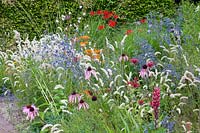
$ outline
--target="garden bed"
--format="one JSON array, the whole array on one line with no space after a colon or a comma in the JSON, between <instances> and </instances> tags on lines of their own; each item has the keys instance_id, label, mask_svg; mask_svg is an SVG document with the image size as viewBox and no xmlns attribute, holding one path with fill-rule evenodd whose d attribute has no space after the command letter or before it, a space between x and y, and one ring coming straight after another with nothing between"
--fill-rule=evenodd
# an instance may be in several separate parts
<instances>
[{"instance_id":1,"label":"garden bed","mask_svg":"<svg viewBox=\"0 0 200 133\"><path fill-rule=\"evenodd\" d=\"M0 119L2 117L0 124L11 123L2 130L15 131L14 127L21 132L51 133L68 132L133 132L138 133L145 132L162 133L166 132L170 133L177 132L199 132L200 122L200 102L199 98L200 74L200 47L199 43L200 37L200 27L198 23L200 22L199 6L184 1L177 10L173 17L170 18L159 12L152 12L145 16L139 20L132 22L125 22L120 20L123 16L114 11L96 9L88 12L83 12L83 16L77 18L77 23L74 22L67 25L69 19L75 15L70 12L54 21L57 23L56 32L41 34L37 38L29 39L16 30L14 32L13 44L11 49L2 49L0 52L0 83L2 95L11 92L16 98L9 97L0 99L1 112ZM65 27L59 27L59 25L65 25ZM87 15L87 19L83 19Z\"/></svg>"}]
</instances>

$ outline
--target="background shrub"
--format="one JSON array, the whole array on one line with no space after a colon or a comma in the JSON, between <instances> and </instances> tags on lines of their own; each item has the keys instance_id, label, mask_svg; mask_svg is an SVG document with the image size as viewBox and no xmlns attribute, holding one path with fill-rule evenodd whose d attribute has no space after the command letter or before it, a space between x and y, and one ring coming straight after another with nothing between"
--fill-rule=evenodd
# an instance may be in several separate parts
<instances>
[{"instance_id":1,"label":"background shrub","mask_svg":"<svg viewBox=\"0 0 200 133\"><path fill-rule=\"evenodd\" d=\"M34 1L28 0L22 0L18 1L16 0L16 1L11 4L11 3L2 2L0 5L0 29L2 29L0 32L0 36L1 40L0 41L1 47L5 47L8 43L5 39L6 38L12 38L13 30L16 30L23 34L25 33L29 35L30 38L39 37L42 33L56 32L58 25L62 27L62 25L58 22L56 22L56 19L61 20L61 15L65 15L67 13L71 12L73 16L78 16L79 10L79 4L73 0L64 1L62 0L57 1L53 0L37 0L33 2ZM69 22L75 21L72 16Z\"/></svg>"},{"instance_id":2,"label":"background shrub","mask_svg":"<svg viewBox=\"0 0 200 133\"><path fill-rule=\"evenodd\" d=\"M100 9L103 10L115 11L120 17L119 21L126 21L132 22L136 20L140 19L151 11L161 12L165 15L171 16L174 12L175 8L174 0L153 0L155 1L149 0L133 0L135 1L129 0L70 0L66 1L62 0L54 1L56 0L47 0L49 1L44 0L36 1L27 0L23 0L17 1L19 0L12 1L4 0L0 6L0 29L4 29L0 31L0 49L10 48L9 44L13 44L10 42L13 35L13 30L17 30L23 35L28 34L30 39L32 39L36 36L37 37L44 33L49 33L53 32L54 34L58 30L58 26L64 29L64 28L70 24L77 22L77 18L80 17L83 12ZM66 15L71 12L70 20L65 21L64 23L56 22L56 20L61 20L61 15Z\"/></svg>"},{"instance_id":3,"label":"background shrub","mask_svg":"<svg viewBox=\"0 0 200 133\"><path fill-rule=\"evenodd\" d=\"M131 21L139 19L147 14L152 11L163 13L163 14L169 16L174 14L175 8L174 0L153 0L155 1L149 0L94 0L87 6L85 7L89 7L91 8L90 10L106 9L107 10L116 11L121 17L127 21Z\"/></svg>"}]
</instances>

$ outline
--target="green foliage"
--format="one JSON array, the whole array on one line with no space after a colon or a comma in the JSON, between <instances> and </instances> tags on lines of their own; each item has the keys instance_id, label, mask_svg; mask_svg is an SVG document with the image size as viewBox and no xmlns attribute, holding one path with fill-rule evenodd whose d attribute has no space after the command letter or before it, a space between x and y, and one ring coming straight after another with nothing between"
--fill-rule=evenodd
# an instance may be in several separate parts
<instances>
[{"instance_id":1,"label":"green foliage","mask_svg":"<svg viewBox=\"0 0 200 133\"><path fill-rule=\"evenodd\" d=\"M133 0L135 1L129 0L123 0L125 1L119 0L100 0L96 0L91 3L92 7L92 10L109 10L117 12L121 17L121 19L125 19L126 21L130 21L137 20L143 17L149 13L150 12L154 11L159 12L165 15L169 16L173 15L173 14L175 10L175 6L173 0L161 0L163 1L157 0L153 0L155 1L149 0Z\"/></svg>"},{"instance_id":2,"label":"green foliage","mask_svg":"<svg viewBox=\"0 0 200 133\"><path fill-rule=\"evenodd\" d=\"M56 19L61 20L61 15L64 15L69 13L70 11L72 14L72 16L76 16L79 12L79 5L78 3L73 1L74 0L64 1L61 0L57 1L52 0L46 1L47 0L33 1L35 2L28 0L23 0L19 1L15 1L15 3L10 5L8 4L1 4L0 7L0 29L4 29L0 31L0 38L6 38L11 37L12 39L12 35L10 36L6 35L12 33L13 30L16 30L23 34L28 34L30 38L34 38L35 36L39 37L41 34L45 33L56 32L58 25L58 23L56 23ZM70 22L75 21L76 17L71 17L71 18ZM63 26L59 24L59 26L61 26L62 27Z\"/></svg>"},{"instance_id":3,"label":"green foliage","mask_svg":"<svg viewBox=\"0 0 200 133\"><path fill-rule=\"evenodd\" d=\"M165 27L159 32L156 28L147 34L148 24L146 23L140 25L134 24L116 26L115 28L110 28L104 20L93 17L87 21L89 26L82 31L79 28L79 35L89 35L91 43L79 50L83 50L91 48L102 48L104 53L105 62L97 62L91 61L92 66L95 66L99 78L103 79L103 86L92 77L90 81L84 80L84 66L79 79L73 78L72 72L64 69L40 68L41 64L28 59L21 58L22 62L17 62L13 59L14 68L5 58L5 65L0 61L0 78L9 77L12 89L16 97L20 100L20 104L23 106L33 103L39 108L40 115L30 124L29 132L40 132L40 129L46 124L61 124L61 128L66 132L139 132L143 132L144 129L148 129L149 132L156 133L166 132L165 128L161 127L154 129L153 113L149 104L152 98L150 95L153 87L157 84L160 85L162 98L161 97L159 112L159 121L160 123L165 115L170 115L176 123L175 131L180 132L183 130L181 121L192 121L194 130L198 129L199 116L198 112L190 111L194 109L199 109L199 99L198 87L188 85L182 89L178 89L176 85L181 81L175 80L170 76L158 74L164 70L160 67L155 71L156 79L152 77L148 79L140 79L140 87L136 89L126 85L126 79L124 74L134 73L131 78L137 76L140 69L129 62L119 62L118 57L123 53L127 54L130 58L140 54L140 49L141 41L145 39L149 45L153 46L153 48L161 54L157 60L157 64L163 65L169 61L160 58L165 56L173 59L170 63L175 66L182 76L186 70L192 71L196 75L193 65L199 66L199 52L193 43L198 43L198 39L199 28L198 24L199 12L195 13L193 9L188 10L189 4L182 5L184 21L176 20L172 19L177 23L184 22L179 26L183 26L183 33L182 38L189 34L192 39L185 39L188 45L181 43L184 50L179 54L171 52L165 52L176 47L170 47L164 39L164 35L169 35L172 44L176 44L172 35L165 32ZM27 25L23 28L19 22L20 32L27 33L31 32L32 37L41 35L45 29L48 32L57 32L57 26L64 27L61 23L57 24L55 20L61 17L60 11L66 12L71 11L64 7L59 9L57 8L64 5L57 5L52 0L45 3L50 5L43 8L38 1L32 5L38 4L37 10L32 8L28 9L29 5L17 2L8 8L13 9L20 12L20 16L16 17L16 23L24 20ZM158 2L144 1L138 8L131 10L134 7L130 7L130 11L127 3L131 3L137 5L137 1L123 1L119 5L112 1L107 2L103 0L93 8L95 3L86 3L88 8L95 10L104 9L110 10L113 4L113 10L120 13L120 7L124 6L121 11L122 14L126 9L125 15L132 14L135 20L134 12L137 9L142 11L138 15L142 17L144 12L149 10L141 10L144 5L148 3L148 8L159 10L163 10L162 6L166 6ZM65 105L63 100L67 101L68 96L74 91L84 96L81 97L89 104L89 109L77 111L78 103L73 104L68 102ZM101 68L113 68L113 73L108 80ZM85 89L92 90L93 96L98 96L97 101L91 101L91 95L85 94ZM127 29L134 31L128 35L123 45L119 44L126 33ZM107 37L111 45L116 49L111 51L106 45L105 37ZM161 18L156 16L156 21L152 21L154 25L160 25ZM174 94L181 94L181 96L187 96L189 100L185 101ZM97 27L102 24L106 25L105 30L97 30ZM161 42L166 46L166 50L159 48ZM140 99L144 100L144 104L139 106L138 102ZM7 14L8 18L1 20L11 19L8 12L4 12L3 16ZM189 65L186 64L183 55L187 56ZM9 32L17 27L9 27L8 32ZM157 2L160 6L157 9L154 4ZM109 61L113 61L113 67L110 67ZM178 106L181 102L186 104L183 106ZM0 81L0 87L3 86L3 81ZM44 14L38 11L39 9L43 10ZM122 78L115 78L119 75L122 75ZM181 114L177 111L177 109L181 109ZM95 89L93 85L96 85L98 89ZM110 85L112 80L115 84ZM23 16L25 19L18 19ZM43 132L46 132L51 129L47 129ZM76 21L74 18L70 22ZM11 26L15 25L8 22ZM76 9L79 9L78 3ZM160 81L162 76L163 82ZM190 28L194 25L194 29ZM125 2L127 7L125 9ZM102 2L104 4L102 9Z\"/></svg>"},{"instance_id":4,"label":"green foliage","mask_svg":"<svg viewBox=\"0 0 200 133\"><path fill-rule=\"evenodd\" d=\"M169 15L173 14L174 10L174 5L172 0L165 0L161 2L157 1L146 0L140 1L142 0L136 0L132 1L128 0L123 1L117 0L119 1L97 0L93 1L89 0L83 2L79 0L75 1L72 0L66 1L61 0L57 1L51 0L47 1L43 0L37 1L32 2L32 1L23 0L21 1L16 1L12 4L1 3L0 8L0 29L4 29L0 31L0 45L1 49L10 48L13 44L12 37L13 39L13 30L17 30L23 35L27 34L32 40L35 36L38 37L44 33L54 33L58 32L58 26L64 29L68 25L77 22L77 16L78 18L83 11L98 10L98 9L114 11L120 16L119 20L126 21L131 20L129 21L137 20L149 13L151 11L157 11L162 13L165 15ZM61 15L66 15L71 11L71 18L63 23L61 20ZM83 5L83 9L78 8L81 5ZM60 22L56 22L57 19ZM70 32L72 31L67 31Z\"/></svg>"}]
</instances>

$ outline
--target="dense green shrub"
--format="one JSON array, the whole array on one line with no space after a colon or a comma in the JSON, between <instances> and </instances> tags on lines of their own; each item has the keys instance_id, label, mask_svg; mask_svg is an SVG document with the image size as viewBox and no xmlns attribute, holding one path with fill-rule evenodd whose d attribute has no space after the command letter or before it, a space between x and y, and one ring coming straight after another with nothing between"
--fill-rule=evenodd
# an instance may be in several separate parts
<instances>
[{"instance_id":1,"label":"dense green shrub","mask_svg":"<svg viewBox=\"0 0 200 133\"><path fill-rule=\"evenodd\" d=\"M62 0L54 1L56 0L38 0L34 1L28 0L22 0L18 1L18 0L12 4L0 3L0 29L4 29L0 31L0 38L9 38L8 33L12 33L13 30L16 30L23 34L28 33L30 38L37 36L37 37L44 33L55 32L56 32L58 25L61 26L60 23L56 23L56 19L62 20L61 19L61 15L64 15L70 12L76 17L79 10L79 4L73 0L64 1ZM69 21L75 21L76 18L70 17L73 18ZM6 41L4 40L0 40L2 46L3 41ZM12 35L9 36L12 37Z\"/></svg>"},{"instance_id":2,"label":"dense green shrub","mask_svg":"<svg viewBox=\"0 0 200 133\"><path fill-rule=\"evenodd\" d=\"M120 16L126 20L130 20L131 21L139 19L147 14L152 11L154 11L162 13L165 15L166 15L170 16L174 14L176 5L174 4L174 0L135 0L95 0L90 3L91 10L105 9L110 10L117 12Z\"/></svg>"},{"instance_id":3,"label":"dense green shrub","mask_svg":"<svg viewBox=\"0 0 200 133\"><path fill-rule=\"evenodd\" d=\"M68 27L70 23L76 22L78 17L85 11L97 10L99 9L104 10L115 11L120 17L119 21L126 21L130 20L132 22L139 19L147 14L151 11L156 11L161 12L165 15L169 15L173 14L175 7L173 0L153 0L155 1L149 0L82 0L70 0L66 1L62 0L54 1L56 0L38 0L34 1L28 0L19 0L21 1L16 0L11 4L0 3L0 29L4 29L0 31L0 45L1 49L7 47L10 42L6 41L13 37L13 30L17 30L23 35L28 34L32 40L35 36L38 37L44 33L49 33L54 32L54 33L58 30L58 26L64 29L67 25ZM63 23L56 23L56 19L61 20L61 15L65 15L69 13L71 11L71 19ZM81 4L84 8L79 9Z\"/></svg>"}]
</instances>

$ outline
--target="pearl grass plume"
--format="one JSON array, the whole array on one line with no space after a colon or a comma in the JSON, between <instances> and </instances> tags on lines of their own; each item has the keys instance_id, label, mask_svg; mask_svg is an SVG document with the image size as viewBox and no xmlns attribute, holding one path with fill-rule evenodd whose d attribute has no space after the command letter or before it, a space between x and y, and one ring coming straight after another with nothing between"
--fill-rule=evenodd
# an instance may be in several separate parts
<instances>
[{"instance_id":1,"label":"pearl grass plume","mask_svg":"<svg viewBox=\"0 0 200 133\"><path fill-rule=\"evenodd\" d=\"M159 109L158 109L160 105L160 88L159 87L155 87L153 91L152 98L152 100L150 104L154 111L155 124L155 128L158 128L158 121L157 123L159 113Z\"/></svg>"},{"instance_id":2,"label":"pearl grass plume","mask_svg":"<svg viewBox=\"0 0 200 133\"><path fill-rule=\"evenodd\" d=\"M27 114L27 120L31 120L32 121L35 117L39 115L38 112L39 109L35 107L37 106L32 105L29 105L24 107L23 108L23 113Z\"/></svg>"}]
</instances>

